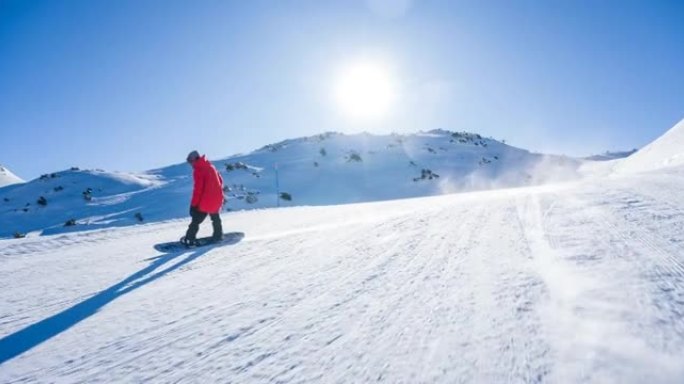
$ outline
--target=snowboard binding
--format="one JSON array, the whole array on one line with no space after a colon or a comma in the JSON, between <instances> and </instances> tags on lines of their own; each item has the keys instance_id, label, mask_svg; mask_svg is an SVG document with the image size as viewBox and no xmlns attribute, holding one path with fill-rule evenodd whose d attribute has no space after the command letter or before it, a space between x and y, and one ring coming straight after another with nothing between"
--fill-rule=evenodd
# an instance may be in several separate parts
<instances>
[{"instance_id":1,"label":"snowboard binding","mask_svg":"<svg viewBox=\"0 0 684 384\"><path fill-rule=\"evenodd\" d=\"M197 247L199 244L199 242L195 239L189 239L185 237L187 236L184 236L180 238L180 243L186 247L187 248Z\"/></svg>"}]
</instances>

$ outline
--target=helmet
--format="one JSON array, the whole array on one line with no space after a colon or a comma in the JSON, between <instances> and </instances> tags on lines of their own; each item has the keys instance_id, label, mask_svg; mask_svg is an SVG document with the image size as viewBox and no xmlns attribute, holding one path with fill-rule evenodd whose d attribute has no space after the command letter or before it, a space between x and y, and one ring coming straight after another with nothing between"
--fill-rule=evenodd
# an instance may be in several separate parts
<instances>
[{"instance_id":1,"label":"helmet","mask_svg":"<svg viewBox=\"0 0 684 384\"><path fill-rule=\"evenodd\" d=\"M200 156L198 152L199 151L194 150L190 152L187 157L186 160L188 163L191 163L198 159Z\"/></svg>"}]
</instances>

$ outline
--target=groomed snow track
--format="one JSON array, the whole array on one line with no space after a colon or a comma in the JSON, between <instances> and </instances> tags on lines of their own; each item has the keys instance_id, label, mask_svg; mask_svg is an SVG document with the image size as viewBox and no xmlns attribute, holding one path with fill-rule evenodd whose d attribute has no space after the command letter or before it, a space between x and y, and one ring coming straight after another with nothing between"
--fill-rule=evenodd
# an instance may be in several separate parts
<instances>
[{"instance_id":1,"label":"groomed snow track","mask_svg":"<svg viewBox=\"0 0 684 384\"><path fill-rule=\"evenodd\" d=\"M202 248L174 254L158 254L152 245L179 237L186 223L177 221L133 227L0 242L0 382L302 382L585 383L684 382L684 224L683 171L669 172L560 185L334 207L306 207L224 214L224 228L246 232L243 242L222 248Z\"/></svg>"}]
</instances>

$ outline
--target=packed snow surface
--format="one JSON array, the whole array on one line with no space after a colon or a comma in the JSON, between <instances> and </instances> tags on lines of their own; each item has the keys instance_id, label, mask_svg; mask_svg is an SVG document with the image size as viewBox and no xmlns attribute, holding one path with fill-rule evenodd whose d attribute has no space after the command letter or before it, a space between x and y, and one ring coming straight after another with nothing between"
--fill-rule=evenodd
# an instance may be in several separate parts
<instances>
[{"instance_id":1,"label":"packed snow surface","mask_svg":"<svg viewBox=\"0 0 684 384\"><path fill-rule=\"evenodd\" d=\"M676 167L639 175L600 178L562 184L328 207L296 207L224 213L224 229L246 234L238 244L160 255L153 244L174 240L184 232L187 222L177 221L0 241L0 383L48 382L340 382L607 383L684 383L684 195L684 168Z\"/></svg>"}]
</instances>

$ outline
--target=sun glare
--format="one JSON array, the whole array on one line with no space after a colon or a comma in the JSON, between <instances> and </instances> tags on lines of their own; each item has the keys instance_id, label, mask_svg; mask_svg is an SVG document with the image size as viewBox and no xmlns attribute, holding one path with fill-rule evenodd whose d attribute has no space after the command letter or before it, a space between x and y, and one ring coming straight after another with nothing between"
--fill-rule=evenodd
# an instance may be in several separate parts
<instances>
[{"instance_id":1,"label":"sun glare","mask_svg":"<svg viewBox=\"0 0 684 384\"><path fill-rule=\"evenodd\" d=\"M368 120L381 118L387 115L395 97L394 85L388 69L380 64L371 62L359 62L348 67L339 74L334 89L335 102L342 113L351 118Z\"/></svg>"}]
</instances>

